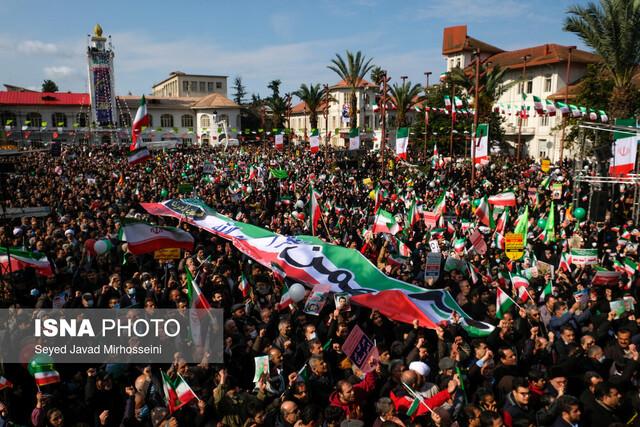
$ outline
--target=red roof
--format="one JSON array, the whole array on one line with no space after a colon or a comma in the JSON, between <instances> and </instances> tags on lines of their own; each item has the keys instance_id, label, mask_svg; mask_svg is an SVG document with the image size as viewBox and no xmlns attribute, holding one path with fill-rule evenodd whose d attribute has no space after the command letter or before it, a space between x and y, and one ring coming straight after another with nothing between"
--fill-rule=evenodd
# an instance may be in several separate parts
<instances>
[{"instance_id":1,"label":"red roof","mask_svg":"<svg viewBox=\"0 0 640 427\"><path fill-rule=\"evenodd\" d=\"M89 94L85 93L43 92L27 92L5 91L0 91L0 105L40 105L44 106L51 105L78 105L78 106L91 104Z\"/></svg>"},{"instance_id":2,"label":"red roof","mask_svg":"<svg viewBox=\"0 0 640 427\"><path fill-rule=\"evenodd\" d=\"M295 105L291 108L291 114L303 114L307 112L308 112L309 108L307 107L305 102L301 101ZM325 102L321 101L316 110L318 112L323 112L325 109Z\"/></svg>"},{"instance_id":3,"label":"red roof","mask_svg":"<svg viewBox=\"0 0 640 427\"><path fill-rule=\"evenodd\" d=\"M487 59L491 62L493 66L499 65L503 68L516 69L523 68L524 63L522 58L526 55L530 55L527 61L527 67L566 62L569 55L569 47L556 44L546 44L538 46L516 50L499 53ZM584 63L582 64L596 63L601 61L600 57L591 53L582 50L574 49L571 53L571 59L572 63Z\"/></svg>"},{"instance_id":4,"label":"red roof","mask_svg":"<svg viewBox=\"0 0 640 427\"><path fill-rule=\"evenodd\" d=\"M443 43L442 52L445 56L450 54L463 52L464 51L472 51L479 48L482 53L498 53L503 52L503 50L487 43L481 41L467 35L467 25L459 25L461 26L446 27L443 32Z\"/></svg>"},{"instance_id":5,"label":"red roof","mask_svg":"<svg viewBox=\"0 0 640 427\"><path fill-rule=\"evenodd\" d=\"M378 86L364 79L361 79L358 83L357 87L371 87L375 88ZM334 85L330 87L331 89L342 88L346 88L351 87L344 81L346 80L340 80L339 82Z\"/></svg>"}]
</instances>

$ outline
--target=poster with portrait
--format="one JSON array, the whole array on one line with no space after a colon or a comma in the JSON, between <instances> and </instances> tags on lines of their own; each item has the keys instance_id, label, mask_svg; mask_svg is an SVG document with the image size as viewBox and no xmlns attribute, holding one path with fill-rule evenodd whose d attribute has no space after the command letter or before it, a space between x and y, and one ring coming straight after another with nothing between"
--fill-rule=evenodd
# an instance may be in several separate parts
<instances>
[{"instance_id":1,"label":"poster with portrait","mask_svg":"<svg viewBox=\"0 0 640 427\"><path fill-rule=\"evenodd\" d=\"M338 293L334 294L334 300L336 308L337 309L341 311L351 311L350 298L350 294L349 294L345 292L341 292L343 293Z\"/></svg>"}]
</instances>

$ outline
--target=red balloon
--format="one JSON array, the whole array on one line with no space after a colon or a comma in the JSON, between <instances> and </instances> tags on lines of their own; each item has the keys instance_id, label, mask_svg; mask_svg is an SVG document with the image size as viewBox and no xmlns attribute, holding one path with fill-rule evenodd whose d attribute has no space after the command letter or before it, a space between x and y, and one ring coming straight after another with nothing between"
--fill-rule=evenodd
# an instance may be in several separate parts
<instances>
[{"instance_id":1,"label":"red balloon","mask_svg":"<svg viewBox=\"0 0 640 427\"><path fill-rule=\"evenodd\" d=\"M397 194L392 194L391 196L391 200L394 201L396 201L398 197Z\"/></svg>"},{"instance_id":2,"label":"red balloon","mask_svg":"<svg viewBox=\"0 0 640 427\"><path fill-rule=\"evenodd\" d=\"M298 219L302 221L305 219L305 214L301 212L301 213L298 214Z\"/></svg>"},{"instance_id":3,"label":"red balloon","mask_svg":"<svg viewBox=\"0 0 640 427\"><path fill-rule=\"evenodd\" d=\"M87 239L84 245L87 252L91 255L97 255L95 251L94 246L96 242L94 239Z\"/></svg>"}]
</instances>

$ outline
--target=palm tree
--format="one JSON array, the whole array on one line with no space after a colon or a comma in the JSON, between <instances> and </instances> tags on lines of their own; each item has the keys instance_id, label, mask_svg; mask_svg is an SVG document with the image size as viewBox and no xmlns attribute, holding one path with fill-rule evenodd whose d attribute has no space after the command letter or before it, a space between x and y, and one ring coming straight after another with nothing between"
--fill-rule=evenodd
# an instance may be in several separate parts
<instances>
[{"instance_id":1,"label":"palm tree","mask_svg":"<svg viewBox=\"0 0 640 427\"><path fill-rule=\"evenodd\" d=\"M478 84L479 88L478 95L478 104L473 107L478 108L480 121L484 121L490 116L493 106L501 96L501 95L520 82L520 80L514 80L505 84L504 82L507 69L502 68L498 65L490 68L485 64L480 64ZM475 74L468 74L460 68L454 68L450 74L450 79L455 85L463 88L470 95L474 94L475 86Z\"/></svg>"},{"instance_id":2,"label":"palm tree","mask_svg":"<svg viewBox=\"0 0 640 427\"><path fill-rule=\"evenodd\" d=\"M320 84L315 84L310 83L308 87L306 84L301 84L300 89L292 93L302 100L306 105L306 107L309 111L310 123L311 129L317 129L318 121L318 113L317 111L323 100L325 93Z\"/></svg>"},{"instance_id":3,"label":"palm tree","mask_svg":"<svg viewBox=\"0 0 640 427\"><path fill-rule=\"evenodd\" d=\"M600 5L590 1L586 6L575 5L569 8L567 17L564 24L564 30L577 34L584 42L603 58L603 65L611 72L614 83L614 87L609 100L609 110L612 116L620 118L631 117L635 111L634 99L637 93L632 84L632 79L636 65L640 62L640 1L624 0L600 0Z\"/></svg>"},{"instance_id":4,"label":"palm tree","mask_svg":"<svg viewBox=\"0 0 640 427\"><path fill-rule=\"evenodd\" d=\"M396 117L397 127L403 127L407 125L407 112L417 103L424 99L419 95L422 93L423 87L418 84L412 85L412 82L403 82L401 85L395 84L390 88L391 102L397 108Z\"/></svg>"},{"instance_id":5,"label":"palm tree","mask_svg":"<svg viewBox=\"0 0 640 427\"><path fill-rule=\"evenodd\" d=\"M372 58L367 60L360 51L353 53L347 50L346 53L346 62L338 53L335 58L331 60L332 65L329 65L328 68L335 72L341 79L345 81L351 92L350 107L350 123L352 127L357 127L357 98L356 91L363 81L368 72L373 68L373 64L371 64Z\"/></svg>"},{"instance_id":6,"label":"palm tree","mask_svg":"<svg viewBox=\"0 0 640 427\"><path fill-rule=\"evenodd\" d=\"M370 74L370 78L373 83L379 86L382 84L385 73L385 71L381 68L382 67L376 66L371 70Z\"/></svg>"}]
</instances>

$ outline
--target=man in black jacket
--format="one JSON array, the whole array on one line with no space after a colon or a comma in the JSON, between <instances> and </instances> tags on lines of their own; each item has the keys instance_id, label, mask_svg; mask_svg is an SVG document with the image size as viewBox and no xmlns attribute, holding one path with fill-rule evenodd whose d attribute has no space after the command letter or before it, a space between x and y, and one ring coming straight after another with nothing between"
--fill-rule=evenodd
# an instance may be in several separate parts
<instances>
[{"instance_id":1,"label":"man in black jacket","mask_svg":"<svg viewBox=\"0 0 640 427\"><path fill-rule=\"evenodd\" d=\"M601 383L596 386L594 396L595 394L596 404L590 414L588 419L586 419L584 425L587 427L599 427L608 426L612 423L621 422L621 418L617 415L616 410L620 405L622 396L617 388L608 383Z\"/></svg>"}]
</instances>

